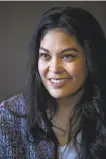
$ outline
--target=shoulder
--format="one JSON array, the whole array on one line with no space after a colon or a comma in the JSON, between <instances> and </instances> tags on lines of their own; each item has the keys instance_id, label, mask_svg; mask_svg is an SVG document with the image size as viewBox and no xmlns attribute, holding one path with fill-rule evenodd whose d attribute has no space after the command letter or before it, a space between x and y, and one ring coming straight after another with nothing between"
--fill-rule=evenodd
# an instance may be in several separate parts
<instances>
[{"instance_id":1,"label":"shoulder","mask_svg":"<svg viewBox=\"0 0 106 159\"><path fill-rule=\"evenodd\" d=\"M29 141L28 139L27 141L26 126L26 117L23 115L26 114L26 101L24 96L22 95L24 94L18 94L4 101L0 104L0 159L3 158L3 159L12 158L33 158L34 155L36 159L37 158L51 158L52 155L54 151L53 152L54 145L47 141L43 140L35 143L37 144L33 144L32 142L29 142L30 139L32 139L32 135L29 132ZM37 156L39 157L36 157Z\"/></svg>"},{"instance_id":2,"label":"shoulder","mask_svg":"<svg viewBox=\"0 0 106 159\"><path fill-rule=\"evenodd\" d=\"M18 129L21 125L21 122L22 120L25 121L26 108L26 104L25 99L22 93L19 94L14 96L4 101L0 104L0 128L3 132L5 130L6 132L11 129L12 132L12 128L14 130Z\"/></svg>"},{"instance_id":3,"label":"shoulder","mask_svg":"<svg viewBox=\"0 0 106 159\"><path fill-rule=\"evenodd\" d=\"M22 93L19 94L14 96L8 99L3 101L0 105L0 157L7 156L11 156L12 150L13 147L15 152L16 150L17 152L17 146L21 154L22 144L24 140L25 136L26 124L26 120L24 115L26 112L26 104L25 99ZM20 146L20 147L18 146L19 144ZM21 142L21 146L20 144Z\"/></svg>"},{"instance_id":4,"label":"shoulder","mask_svg":"<svg viewBox=\"0 0 106 159\"><path fill-rule=\"evenodd\" d=\"M9 112L13 112L16 113L20 115L22 115L26 113L26 101L24 96L23 93L19 93L21 94L18 94L8 99L1 102L0 107L0 116L4 115L2 116L4 116L8 114L12 114Z\"/></svg>"},{"instance_id":5,"label":"shoulder","mask_svg":"<svg viewBox=\"0 0 106 159\"><path fill-rule=\"evenodd\" d=\"M26 113L26 102L23 94L21 93L19 94L14 96L8 99L3 101L2 103L1 101L0 108L0 125L1 131L4 127L6 131L6 127L8 128L12 127L17 128L17 126L19 126L21 122L19 122L23 119L24 121L25 119L24 120Z\"/></svg>"}]
</instances>

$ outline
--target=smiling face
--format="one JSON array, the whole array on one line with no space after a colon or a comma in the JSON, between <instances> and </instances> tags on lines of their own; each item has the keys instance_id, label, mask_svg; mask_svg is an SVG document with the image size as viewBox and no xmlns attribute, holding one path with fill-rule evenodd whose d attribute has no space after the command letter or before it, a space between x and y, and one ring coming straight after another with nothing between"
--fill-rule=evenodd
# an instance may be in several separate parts
<instances>
[{"instance_id":1,"label":"smiling face","mask_svg":"<svg viewBox=\"0 0 106 159\"><path fill-rule=\"evenodd\" d=\"M70 36L64 32L59 30L51 30L47 32L41 40L40 45L39 52L38 69L42 82L50 94L55 98L63 98L69 96L70 96L79 90L83 84L85 80L87 75L86 70L86 63L84 51L78 43L75 37L76 36Z\"/></svg>"}]
</instances>

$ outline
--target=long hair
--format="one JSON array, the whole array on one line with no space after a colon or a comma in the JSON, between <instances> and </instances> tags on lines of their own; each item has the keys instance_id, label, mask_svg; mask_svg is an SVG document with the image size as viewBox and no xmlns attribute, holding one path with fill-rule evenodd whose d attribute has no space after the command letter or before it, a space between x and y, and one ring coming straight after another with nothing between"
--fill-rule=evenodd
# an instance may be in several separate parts
<instances>
[{"instance_id":1,"label":"long hair","mask_svg":"<svg viewBox=\"0 0 106 159\"><path fill-rule=\"evenodd\" d=\"M44 86L41 80L38 70L38 63L40 42L43 37L48 31L52 29L57 28L61 29L71 35L75 35L78 41L82 48L84 48L86 56L86 65L88 73L87 79L84 85L84 94L82 98L79 103L75 106L73 111L73 115L70 121L71 127L71 132L73 131L74 135L73 139L76 146L77 133L81 132L81 139L80 154L78 158L85 159L103 159L106 154L106 125L105 121L106 111L106 104L105 100L106 96L106 85L105 87L106 77L105 73L106 63L105 61L106 57L106 40L103 32L98 22L89 12L84 10L80 8L62 7L53 7L45 12L41 17L39 24L37 27L36 31L33 36L30 45L30 64L26 95L27 99L27 121L28 127L33 135L34 139L38 135L43 131L39 125L39 113L41 114L43 119L48 127L48 131L46 133L47 137L51 140L57 145L58 141L56 139L55 135L52 130L52 124L47 117L46 111L51 107L55 114L57 108L56 101L48 92ZM52 104L47 104L50 102ZM34 132L36 128L36 133ZM69 139L70 142L70 136Z\"/></svg>"}]
</instances>

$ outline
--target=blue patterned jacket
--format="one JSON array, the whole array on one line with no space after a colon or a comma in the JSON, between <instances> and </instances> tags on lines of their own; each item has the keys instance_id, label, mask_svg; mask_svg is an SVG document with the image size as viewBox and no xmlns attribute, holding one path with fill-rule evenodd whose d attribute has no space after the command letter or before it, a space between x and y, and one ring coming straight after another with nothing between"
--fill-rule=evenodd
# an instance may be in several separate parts
<instances>
[{"instance_id":1,"label":"blue patterned jacket","mask_svg":"<svg viewBox=\"0 0 106 159\"><path fill-rule=\"evenodd\" d=\"M43 139L39 142L35 143L32 143L27 140L26 133L26 118L24 117L18 117L12 114L11 111L15 112L21 116L21 115L26 114L26 108L25 99L23 95L24 94L19 94L15 96L14 96L7 100L3 101L0 105L0 159L55 159L54 152L54 145L53 143ZM42 128L44 128L44 125L42 120Z\"/></svg>"}]
</instances>

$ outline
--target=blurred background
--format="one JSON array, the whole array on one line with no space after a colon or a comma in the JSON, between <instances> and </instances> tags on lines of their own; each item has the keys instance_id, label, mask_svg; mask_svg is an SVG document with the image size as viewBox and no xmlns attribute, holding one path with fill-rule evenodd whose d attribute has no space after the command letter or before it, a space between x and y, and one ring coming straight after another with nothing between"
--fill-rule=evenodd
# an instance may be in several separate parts
<instances>
[{"instance_id":1,"label":"blurred background","mask_svg":"<svg viewBox=\"0 0 106 159\"><path fill-rule=\"evenodd\" d=\"M30 41L33 33L41 15L45 10L53 6L60 5L67 5L75 7L80 7L85 9L89 11L94 15L101 25L104 31L104 32L106 36L106 2L104 1L51 1L21 1L0 1L0 101L4 100L16 94L24 91L27 77L28 69L28 56L29 52L28 48L28 44Z\"/></svg>"}]
</instances>

